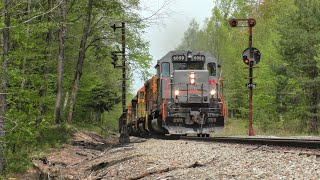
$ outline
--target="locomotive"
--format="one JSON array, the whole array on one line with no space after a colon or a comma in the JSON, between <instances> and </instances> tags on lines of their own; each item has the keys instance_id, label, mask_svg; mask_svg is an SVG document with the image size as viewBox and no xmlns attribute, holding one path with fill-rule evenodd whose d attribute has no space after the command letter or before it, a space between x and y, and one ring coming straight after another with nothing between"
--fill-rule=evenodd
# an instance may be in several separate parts
<instances>
[{"instance_id":1,"label":"locomotive","mask_svg":"<svg viewBox=\"0 0 320 180\"><path fill-rule=\"evenodd\" d=\"M226 114L226 109L222 94L222 80L220 77L220 66L215 58L207 52L197 51L178 50L168 52L165 56L158 60L156 66L157 73L144 83L144 86L140 88L129 104L127 108L126 126L130 135L157 133L183 136L191 134L196 134L203 137L209 137L210 134L220 132L224 126L224 121Z\"/></svg>"}]
</instances>

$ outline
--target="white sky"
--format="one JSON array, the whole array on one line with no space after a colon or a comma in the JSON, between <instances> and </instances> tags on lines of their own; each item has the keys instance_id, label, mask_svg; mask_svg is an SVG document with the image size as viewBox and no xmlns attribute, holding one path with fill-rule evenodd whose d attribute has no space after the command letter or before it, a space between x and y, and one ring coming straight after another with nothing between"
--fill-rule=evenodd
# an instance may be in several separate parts
<instances>
[{"instance_id":1,"label":"white sky","mask_svg":"<svg viewBox=\"0 0 320 180\"><path fill-rule=\"evenodd\" d=\"M154 67L157 61L162 57L168 52L175 49L179 44L191 20L195 18L202 28L205 19L211 17L211 11L214 6L214 0L141 0L142 7L147 7L149 8L141 12L141 17L148 17L156 11L161 8L165 1L167 4L164 9L160 12L160 16L164 18L159 18L155 21L158 22L145 29L146 33L142 36L144 36L145 40L150 42L150 53L153 58L151 66ZM135 82L133 88L135 92L143 86L144 82L138 78L139 76L135 74ZM152 67L152 74L155 74L155 69L154 71Z\"/></svg>"}]
</instances>

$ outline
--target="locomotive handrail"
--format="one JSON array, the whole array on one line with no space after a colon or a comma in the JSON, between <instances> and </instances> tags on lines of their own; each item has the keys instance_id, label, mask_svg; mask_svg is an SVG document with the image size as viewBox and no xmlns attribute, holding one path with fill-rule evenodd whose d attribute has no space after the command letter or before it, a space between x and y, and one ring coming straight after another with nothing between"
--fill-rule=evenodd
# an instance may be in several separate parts
<instances>
[{"instance_id":1,"label":"locomotive handrail","mask_svg":"<svg viewBox=\"0 0 320 180\"><path fill-rule=\"evenodd\" d=\"M224 98L222 92L221 92L220 97L222 104L222 114L226 122L227 118L226 105L225 106ZM224 80L220 78L218 81L219 89L221 90L221 81Z\"/></svg>"},{"instance_id":2,"label":"locomotive handrail","mask_svg":"<svg viewBox=\"0 0 320 180\"><path fill-rule=\"evenodd\" d=\"M162 121L165 121L165 116L166 118L165 112L166 114L165 109L165 104L168 97L168 79L164 78L161 78L161 80L165 80L166 82L166 96L162 104Z\"/></svg>"}]
</instances>

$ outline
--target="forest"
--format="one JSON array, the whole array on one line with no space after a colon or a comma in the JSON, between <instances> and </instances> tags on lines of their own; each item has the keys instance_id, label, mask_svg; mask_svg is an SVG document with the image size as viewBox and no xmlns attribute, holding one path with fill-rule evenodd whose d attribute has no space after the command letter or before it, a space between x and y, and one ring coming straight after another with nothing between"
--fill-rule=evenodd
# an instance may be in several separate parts
<instances>
[{"instance_id":1,"label":"forest","mask_svg":"<svg viewBox=\"0 0 320 180\"><path fill-rule=\"evenodd\" d=\"M230 18L255 18L257 23L253 30L253 47L258 48L262 55L259 63L253 67L253 81L258 85L253 91L253 122L260 129L262 133L275 134L282 132L286 134L312 134L319 135L320 125L320 36L320 0L301 1L297 0L264 0L260 1L234 0L215 1L216 5L212 10L212 15L206 21L204 27L199 27L199 23L194 20L190 22L189 27L185 32L183 40L177 49L199 49L211 52L219 61L222 67L222 74L224 81L224 94L230 116L242 119L248 119L248 90L245 84L249 82L248 66L242 60L242 53L249 45L249 33L247 27L232 28L229 24Z\"/></svg>"},{"instance_id":2,"label":"forest","mask_svg":"<svg viewBox=\"0 0 320 180\"><path fill-rule=\"evenodd\" d=\"M103 114L119 107L113 107L121 101L121 81L117 80L121 77L121 70L113 68L110 51L117 51L121 44L121 31L114 31L110 26L114 24L120 25L123 20L127 25L126 31L127 59L129 77L132 77L132 68L144 74L149 65L151 57L148 52L148 42L140 38L146 23L138 14L140 8L138 0L111 1L105 0L98 1L94 0L21 0L17 1L9 0L3 0L0 5L2 11L1 22L1 40L0 91L0 155L0 172L17 172L24 171L30 164L32 156L38 151L59 143L69 134L70 129L65 124L87 128L96 125L103 131L117 131L116 125L103 126ZM116 112L113 118L115 122L122 110Z\"/></svg>"},{"instance_id":3,"label":"forest","mask_svg":"<svg viewBox=\"0 0 320 180\"><path fill-rule=\"evenodd\" d=\"M111 25L126 22L128 78L128 86L133 84L133 72L149 77L148 69L152 66L148 41L142 38L145 28L151 24L140 16L141 5L139 0L68 0L1 0L0 5L2 14L0 28L1 33L0 88L0 174L23 172L32 165L31 160L37 154L67 141L72 132L81 129L95 130L105 134L117 131L117 120L121 113L121 88L120 84L121 70L113 67L110 51L118 51L121 44L121 30L112 30ZM319 135L320 125L320 0L213 0L212 15L207 18L203 27L199 27L199 22L192 20L177 49L184 49L208 51L218 59L222 68L222 75L224 79L224 93L230 117L246 120L248 115L248 90L245 85L248 81L248 66L243 63L241 54L248 46L248 28L231 28L228 21L232 18L255 18L257 23L253 30L253 47L258 48L262 55L261 61L254 69L254 82L258 85L254 90L253 104L254 124L262 132L270 134L285 132L289 134L308 134Z\"/></svg>"}]
</instances>

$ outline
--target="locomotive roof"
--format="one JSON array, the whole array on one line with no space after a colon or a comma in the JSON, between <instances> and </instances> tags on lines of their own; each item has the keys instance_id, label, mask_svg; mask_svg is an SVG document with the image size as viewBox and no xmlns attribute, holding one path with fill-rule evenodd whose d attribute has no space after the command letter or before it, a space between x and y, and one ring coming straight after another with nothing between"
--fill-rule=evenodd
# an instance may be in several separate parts
<instances>
[{"instance_id":1,"label":"locomotive roof","mask_svg":"<svg viewBox=\"0 0 320 180\"><path fill-rule=\"evenodd\" d=\"M171 61L172 56L175 55L183 55L187 56L187 53L190 52L193 54L191 55L204 55L206 58L207 63L208 61L213 62L211 61L216 62L218 62L218 60L213 56L209 53L205 51L198 51L182 50L173 50L175 51L170 51L164 56L159 60L157 61L157 65L155 67L158 65L159 65L160 62L164 61L168 61L169 58Z\"/></svg>"}]
</instances>

